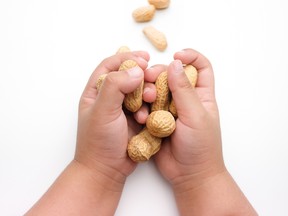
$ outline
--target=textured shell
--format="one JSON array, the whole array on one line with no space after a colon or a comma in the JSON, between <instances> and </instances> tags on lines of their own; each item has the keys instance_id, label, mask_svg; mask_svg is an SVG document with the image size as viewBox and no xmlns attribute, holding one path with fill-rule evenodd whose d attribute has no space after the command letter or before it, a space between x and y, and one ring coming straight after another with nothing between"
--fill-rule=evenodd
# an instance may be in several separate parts
<instances>
[{"instance_id":1,"label":"textured shell","mask_svg":"<svg viewBox=\"0 0 288 216\"><path fill-rule=\"evenodd\" d=\"M190 65L186 65L184 68L185 73L188 78L189 81L193 87L195 87L197 82L198 73L196 68L194 66Z\"/></svg>"},{"instance_id":2,"label":"textured shell","mask_svg":"<svg viewBox=\"0 0 288 216\"><path fill-rule=\"evenodd\" d=\"M121 53L130 52L131 51L129 47L125 46L121 46L121 48L120 46L116 53L117 54Z\"/></svg>"},{"instance_id":3,"label":"textured shell","mask_svg":"<svg viewBox=\"0 0 288 216\"><path fill-rule=\"evenodd\" d=\"M151 112L159 110L164 110L168 111L169 107L170 97L170 93L168 85L167 72L168 71L165 71L161 73L160 74L157 78L155 83L156 89L156 99L152 104L151 108Z\"/></svg>"},{"instance_id":4,"label":"textured shell","mask_svg":"<svg viewBox=\"0 0 288 216\"><path fill-rule=\"evenodd\" d=\"M132 15L135 21L138 22L147 22L151 20L154 16L156 9L154 5L150 5L146 6L143 6L138 8L133 11Z\"/></svg>"},{"instance_id":5,"label":"textured shell","mask_svg":"<svg viewBox=\"0 0 288 216\"><path fill-rule=\"evenodd\" d=\"M129 156L133 161L137 162L146 161L150 159L150 157L158 152L161 146L161 143L162 139L160 138L155 137L148 132L147 128L144 128L139 134L132 137L128 144L127 151Z\"/></svg>"},{"instance_id":6,"label":"textured shell","mask_svg":"<svg viewBox=\"0 0 288 216\"><path fill-rule=\"evenodd\" d=\"M170 112L162 110L158 110L160 111L155 111L151 113L150 114L147 119L146 124L147 130L148 128L149 133L157 137L161 138L170 136L173 132L175 130L176 126L175 120L173 116Z\"/></svg>"},{"instance_id":7,"label":"textured shell","mask_svg":"<svg viewBox=\"0 0 288 216\"><path fill-rule=\"evenodd\" d=\"M143 29L144 36L145 35L153 45L154 46L160 51L164 51L167 47L167 41L166 37L163 33L151 26L148 26Z\"/></svg>"},{"instance_id":8,"label":"textured shell","mask_svg":"<svg viewBox=\"0 0 288 216\"><path fill-rule=\"evenodd\" d=\"M131 93L127 94L126 95L124 99L124 104L127 109L132 112L136 112L141 107L143 102L142 99L144 83L144 81L142 81L139 87L135 88L137 89Z\"/></svg>"},{"instance_id":9,"label":"textured shell","mask_svg":"<svg viewBox=\"0 0 288 216\"><path fill-rule=\"evenodd\" d=\"M107 75L108 74L103 74L101 75L100 75L96 83L96 89L99 91Z\"/></svg>"},{"instance_id":10,"label":"textured shell","mask_svg":"<svg viewBox=\"0 0 288 216\"><path fill-rule=\"evenodd\" d=\"M185 73L188 79L192 86L193 87L195 87L197 82L198 73L196 68L194 66L190 65L186 65L184 68ZM175 118L176 117L178 116L174 100L172 99L170 104L169 106L169 110L172 114Z\"/></svg>"},{"instance_id":11,"label":"textured shell","mask_svg":"<svg viewBox=\"0 0 288 216\"><path fill-rule=\"evenodd\" d=\"M169 7L170 3L170 0L148 0L149 3L153 5L158 9L163 9Z\"/></svg>"},{"instance_id":12,"label":"textured shell","mask_svg":"<svg viewBox=\"0 0 288 216\"><path fill-rule=\"evenodd\" d=\"M134 91L126 95L124 99L124 105L128 111L135 112L142 106L143 100L142 102L143 89L144 85L144 81L143 80L138 88ZM120 65L119 70L119 71L123 71L137 66L137 62L136 62L132 60L126 60Z\"/></svg>"},{"instance_id":13,"label":"textured shell","mask_svg":"<svg viewBox=\"0 0 288 216\"><path fill-rule=\"evenodd\" d=\"M122 63L119 68L119 71L122 71L130 69L134 67L138 66L137 62L133 60L127 60L123 62Z\"/></svg>"}]
</instances>

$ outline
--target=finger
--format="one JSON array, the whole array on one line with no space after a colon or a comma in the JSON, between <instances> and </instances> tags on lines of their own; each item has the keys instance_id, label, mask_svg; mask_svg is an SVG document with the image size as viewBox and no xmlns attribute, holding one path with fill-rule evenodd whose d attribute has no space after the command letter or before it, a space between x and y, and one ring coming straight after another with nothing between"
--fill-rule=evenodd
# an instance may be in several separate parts
<instances>
[{"instance_id":1,"label":"finger","mask_svg":"<svg viewBox=\"0 0 288 216\"><path fill-rule=\"evenodd\" d=\"M151 103L155 101L156 99L156 88L154 84L152 83L145 82L144 85L143 96L143 100L148 103Z\"/></svg>"},{"instance_id":2,"label":"finger","mask_svg":"<svg viewBox=\"0 0 288 216\"><path fill-rule=\"evenodd\" d=\"M167 65L159 64L157 65L155 65L145 70L144 73L145 81L153 83L155 82L160 73L167 70Z\"/></svg>"},{"instance_id":3,"label":"finger","mask_svg":"<svg viewBox=\"0 0 288 216\"><path fill-rule=\"evenodd\" d=\"M197 69L198 73L197 87L205 88L209 88L211 90L210 91L214 92L214 76L212 66L209 60L204 56L198 52L192 49L185 49L181 51L174 54L174 59L176 59L181 60L183 64L190 64L194 66Z\"/></svg>"},{"instance_id":4,"label":"finger","mask_svg":"<svg viewBox=\"0 0 288 216\"><path fill-rule=\"evenodd\" d=\"M137 66L126 71L116 72L112 72L107 75L102 85L101 90L98 95L96 101L94 109L104 115L111 113L116 113L122 110L122 105L125 95L126 94L132 92L140 85L144 78L144 74L142 69Z\"/></svg>"},{"instance_id":5,"label":"finger","mask_svg":"<svg viewBox=\"0 0 288 216\"><path fill-rule=\"evenodd\" d=\"M173 99L175 103L178 115L179 120L184 123L188 124L197 122L199 116L203 116L205 110L201 103L195 90L190 83L184 71L181 60L174 60L168 67L168 84L172 94Z\"/></svg>"},{"instance_id":6,"label":"finger","mask_svg":"<svg viewBox=\"0 0 288 216\"><path fill-rule=\"evenodd\" d=\"M82 95L82 98L87 98L96 99L97 92L96 87L96 83L98 78L101 74L108 73L112 71L118 71L119 67L120 67L121 63L128 59L136 61L139 67L143 70L147 68L149 59L150 58L148 53L144 51L134 51L136 52L131 52L121 53L111 56L103 60L94 71L90 77Z\"/></svg>"},{"instance_id":7,"label":"finger","mask_svg":"<svg viewBox=\"0 0 288 216\"><path fill-rule=\"evenodd\" d=\"M145 102L138 111L134 113L134 119L140 124L145 124L148 116L149 114L149 108L147 104Z\"/></svg>"},{"instance_id":8,"label":"finger","mask_svg":"<svg viewBox=\"0 0 288 216\"><path fill-rule=\"evenodd\" d=\"M217 114L217 106L216 102L215 95L214 76L213 71L211 64L207 58L198 52L192 49L185 49L181 51L176 53L175 52L174 58L182 61L182 63L187 64L191 64L197 69L198 73L197 81L196 86L196 91L200 100L206 109L206 110L215 111L216 111Z\"/></svg>"}]
</instances>

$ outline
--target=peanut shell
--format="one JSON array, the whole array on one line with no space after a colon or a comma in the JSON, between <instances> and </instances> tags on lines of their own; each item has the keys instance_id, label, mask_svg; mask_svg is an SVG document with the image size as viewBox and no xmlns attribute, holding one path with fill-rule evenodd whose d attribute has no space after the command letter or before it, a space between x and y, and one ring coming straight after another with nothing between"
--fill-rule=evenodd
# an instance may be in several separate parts
<instances>
[{"instance_id":1,"label":"peanut shell","mask_svg":"<svg viewBox=\"0 0 288 216\"><path fill-rule=\"evenodd\" d=\"M128 110L132 112L136 112L142 105L142 99L144 83L144 79L136 90L130 93L126 94L126 95L124 99L124 105L127 109ZM120 65L119 70L120 71L124 71L134 67L138 66L137 62L136 62L133 60L126 60Z\"/></svg>"},{"instance_id":2,"label":"peanut shell","mask_svg":"<svg viewBox=\"0 0 288 216\"><path fill-rule=\"evenodd\" d=\"M101 75L100 75L96 83L96 88L99 92L100 90L100 89L107 75L108 74L103 74Z\"/></svg>"},{"instance_id":3,"label":"peanut shell","mask_svg":"<svg viewBox=\"0 0 288 216\"><path fill-rule=\"evenodd\" d=\"M168 71L163 71L165 72L160 73L156 80L155 84L156 90L156 100L152 103L151 108L151 112L159 110L164 110L168 111L169 107L170 99L170 93L168 85L167 72Z\"/></svg>"},{"instance_id":4,"label":"peanut shell","mask_svg":"<svg viewBox=\"0 0 288 216\"><path fill-rule=\"evenodd\" d=\"M146 161L150 159L150 157L158 152L160 148L162 139L156 137L152 135L148 132L147 128L144 128L139 134L132 137L129 142L128 145L127 149L128 155L133 161L137 162Z\"/></svg>"},{"instance_id":5,"label":"peanut shell","mask_svg":"<svg viewBox=\"0 0 288 216\"><path fill-rule=\"evenodd\" d=\"M130 48L126 46L123 46L119 47L119 48L116 53L116 54L128 52L132 51L129 49Z\"/></svg>"},{"instance_id":6,"label":"peanut shell","mask_svg":"<svg viewBox=\"0 0 288 216\"><path fill-rule=\"evenodd\" d=\"M146 26L148 27L144 27L143 32L144 34L153 45L156 48L160 51L164 51L167 47L167 40L165 34L161 32L155 28L151 26Z\"/></svg>"},{"instance_id":7,"label":"peanut shell","mask_svg":"<svg viewBox=\"0 0 288 216\"><path fill-rule=\"evenodd\" d=\"M149 115L146 122L146 126L150 134L151 134L156 137L162 138L170 136L173 132L175 130L176 126L175 120L173 116L170 112L162 110L158 110L151 113Z\"/></svg>"},{"instance_id":8,"label":"peanut shell","mask_svg":"<svg viewBox=\"0 0 288 216\"><path fill-rule=\"evenodd\" d=\"M155 8L159 9L163 9L169 7L170 3L170 0L148 0L149 3L155 6Z\"/></svg>"},{"instance_id":9,"label":"peanut shell","mask_svg":"<svg viewBox=\"0 0 288 216\"><path fill-rule=\"evenodd\" d=\"M184 71L189 81L193 88L196 86L198 74L197 70L194 66L190 65L186 65L184 68ZM176 117L178 116L174 100L173 101L173 97L169 106L169 110L175 118Z\"/></svg>"},{"instance_id":10,"label":"peanut shell","mask_svg":"<svg viewBox=\"0 0 288 216\"><path fill-rule=\"evenodd\" d=\"M143 6L138 8L133 11L132 15L135 21L138 22L147 22L151 20L154 16L156 10L154 5L149 5L147 6Z\"/></svg>"}]
</instances>

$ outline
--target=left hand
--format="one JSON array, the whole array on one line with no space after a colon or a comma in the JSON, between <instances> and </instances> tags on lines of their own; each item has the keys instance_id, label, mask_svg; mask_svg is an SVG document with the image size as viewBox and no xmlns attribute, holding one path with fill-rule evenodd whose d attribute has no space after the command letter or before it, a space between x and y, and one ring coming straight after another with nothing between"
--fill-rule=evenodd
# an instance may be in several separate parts
<instances>
[{"instance_id":1,"label":"left hand","mask_svg":"<svg viewBox=\"0 0 288 216\"><path fill-rule=\"evenodd\" d=\"M125 115L122 109L122 105L125 95L135 90L144 78L143 70L147 69L149 58L148 53L143 51L132 52L117 54L105 59L95 70L89 80L80 100L79 109L77 141L77 146L75 156L75 160L93 171L104 173L108 178L116 178L116 181L122 181L135 169L136 165L127 155L127 146L129 137L134 135L140 131L142 126L134 120L133 116ZM129 59L136 61L139 67L133 68L127 71L123 71L119 72L118 69L122 62ZM99 76L104 73L108 74L99 92L96 90L96 82ZM141 108L142 112L145 112L145 108Z\"/></svg>"}]
</instances>

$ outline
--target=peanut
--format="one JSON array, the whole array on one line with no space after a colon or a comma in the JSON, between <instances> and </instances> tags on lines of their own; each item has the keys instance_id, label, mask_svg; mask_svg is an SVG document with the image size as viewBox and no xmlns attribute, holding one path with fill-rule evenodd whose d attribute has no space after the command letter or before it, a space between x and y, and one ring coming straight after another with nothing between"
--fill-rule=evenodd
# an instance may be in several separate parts
<instances>
[{"instance_id":1,"label":"peanut","mask_svg":"<svg viewBox=\"0 0 288 216\"><path fill-rule=\"evenodd\" d=\"M128 144L127 150L129 156L132 160L136 162L145 161L149 160L150 157L159 151L162 139L156 137L152 135L148 132L147 128L144 128L139 134L132 137Z\"/></svg>"},{"instance_id":2,"label":"peanut","mask_svg":"<svg viewBox=\"0 0 288 216\"><path fill-rule=\"evenodd\" d=\"M128 110L132 112L136 112L142 105L142 96L143 92L144 80L143 80L140 85L136 90L130 93L126 94L125 98L124 99L124 105L127 109ZM135 61L131 60L126 60L120 65L119 70L120 71L128 70L129 69L137 66L137 64Z\"/></svg>"},{"instance_id":3,"label":"peanut","mask_svg":"<svg viewBox=\"0 0 288 216\"><path fill-rule=\"evenodd\" d=\"M193 88L196 86L197 78L198 74L196 68L194 66L190 65L186 65L185 67L184 65L184 71L189 81ZM178 116L174 100L173 101L173 97L169 106L169 110L175 118L176 117Z\"/></svg>"},{"instance_id":4,"label":"peanut","mask_svg":"<svg viewBox=\"0 0 288 216\"><path fill-rule=\"evenodd\" d=\"M129 47L125 46L121 46L117 51L116 54L128 52L130 52L130 51Z\"/></svg>"},{"instance_id":5,"label":"peanut","mask_svg":"<svg viewBox=\"0 0 288 216\"><path fill-rule=\"evenodd\" d=\"M156 91L156 100L152 103L151 108L151 112L159 110L164 110L168 111L169 107L170 97L170 93L168 85L167 75L167 71L165 71L161 73L160 74L157 78L155 83Z\"/></svg>"},{"instance_id":6,"label":"peanut","mask_svg":"<svg viewBox=\"0 0 288 216\"><path fill-rule=\"evenodd\" d=\"M166 38L164 34L153 27L152 26L148 26L144 28L143 31L144 34L153 45L160 51L164 51L167 47L167 42Z\"/></svg>"},{"instance_id":7,"label":"peanut","mask_svg":"<svg viewBox=\"0 0 288 216\"><path fill-rule=\"evenodd\" d=\"M103 74L101 75L100 75L96 83L96 88L99 92L100 90L100 89L103 83L105 78L106 78L107 74Z\"/></svg>"},{"instance_id":8,"label":"peanut","mask_svg":"<svg viewBox=\"0 0 288 216\"><path fill-rule=\"evenodd\" d=\"M151 134L156 137L162 138L170 136L173 132L175 130L176 126L175 120L173 116L170 112L162 110L158 110L151 113L149 115L146 122L146 126L150 134Z\"/></svg>"},{"instance_id":9,"label":"peanut","mask_svg":"<svg viewBox=\"0 0 288 216\"><path fill-rule=\"evenodd\" d=\"M169 7L170 3L170 0L148 0L149 3L155 6L155 8L159 9L163 9Z\"/></svg>"},{"instance_id":10,"label":"peanut","mask_svg":"<svg viewBox=\"0 0 288 216\"><path fill-rule=\"evenodd\" d=\"M155 13L155 9L156 10L154 5L149 5L147 6L143 6L138 8L133 11L132 15L135 21L138 22L147 22L153 19Z\"/></svg>"}]
</instances>

